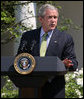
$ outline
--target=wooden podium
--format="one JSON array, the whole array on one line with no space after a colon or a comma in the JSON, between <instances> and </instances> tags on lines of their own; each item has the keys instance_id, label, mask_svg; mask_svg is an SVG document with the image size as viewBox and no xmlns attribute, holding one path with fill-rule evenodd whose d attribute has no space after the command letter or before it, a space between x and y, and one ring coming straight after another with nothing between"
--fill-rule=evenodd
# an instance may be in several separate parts
<instances>
[{"instance_id":1,"label":"wooden podium","mask_svg":"<svg viewBox=\"0 0 84 99\"><path fill-rule=\"evenodd\" d=\"M36 63L35 69L31 72L32 73L26 75L22 75L16 72L13 65L15 57L13 56L7 56L9 57L5 56L4 58L4 55L1 59L1 75L8 75L9 77L13 82L16 86L17 88L18 86L20 90L19 93L21 98L37 98L41 97L41 88L48 79L53 76L57 75L61 76L59 75L63 75L67 72L65 67L63 63L58 57L54 56L38 57L39 56L35 57L34 56Z\"/></svg>"}]
</instances>

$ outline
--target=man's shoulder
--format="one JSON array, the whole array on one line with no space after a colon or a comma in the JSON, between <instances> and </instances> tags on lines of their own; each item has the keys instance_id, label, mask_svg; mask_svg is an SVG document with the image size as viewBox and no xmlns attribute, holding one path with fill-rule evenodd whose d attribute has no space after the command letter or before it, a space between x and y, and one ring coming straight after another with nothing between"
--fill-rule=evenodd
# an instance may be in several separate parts
<instances>
[{"instance_id":1,"label":"man's shoulder","mask_svg":"<svg viewBox=\"0 0 84 99\"><path fill-rule=\"evenodd\" d=\"M62 31L56 28L55 31L57 34L58 32L58 35L69 37L72 37L71 34L67 33L67 31Z\"/></svg>"},{"instance_id":2,"label":"man's shoulder","mask_svg":"<svg viewBox=\"0 0 84 99\"><path fill-rule=\"evenodd\" d=\"M67 33L67 31L62 31L56 28L54 31L55 34L58 38L68 40L73 40L73 38L71 34Z\"/></svg>"}]
</instances>

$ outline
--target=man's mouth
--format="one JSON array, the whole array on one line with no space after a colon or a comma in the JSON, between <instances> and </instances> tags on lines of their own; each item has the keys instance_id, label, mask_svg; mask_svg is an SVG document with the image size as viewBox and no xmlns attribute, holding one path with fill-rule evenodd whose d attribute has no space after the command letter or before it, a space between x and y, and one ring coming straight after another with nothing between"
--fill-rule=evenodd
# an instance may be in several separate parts
<instances>
[{"instance_id":1,"label":"man's mouth","mask_svg":"<svg viewBox=\"0 0 84 99\"><path fill-rule=\"evenodd\" d=\"M51 27L55 27L55 24L51 24Z\"/></svg>"}]
</instances>

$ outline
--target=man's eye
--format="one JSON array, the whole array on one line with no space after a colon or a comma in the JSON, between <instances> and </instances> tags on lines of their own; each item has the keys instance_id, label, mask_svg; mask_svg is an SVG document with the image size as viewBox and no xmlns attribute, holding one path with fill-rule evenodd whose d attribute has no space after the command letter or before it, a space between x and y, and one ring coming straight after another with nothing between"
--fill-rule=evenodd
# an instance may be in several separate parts
<instances>
[{"instance_id":1,"label":"man's eye","mask_svg":"<svg viewBox=\"0 0 84 99\"><path fill-rule=\"evenodd\" d=\"M56 17L58 16L54 16L54 19L58 18Z\"/></svg>"},{"instance_id":2,"label":"man's eye","mask_svg":"<svg viewBox=\"0 0 84 99\"><path fill-rule=\"evenodd\" d=\"M48 16L49 19L53 18L56 19L58 17L56 16Z\"/></svg>"},{"instance_id":3,"label":"man's eye","mask_svg":"<svg viewBox=\"0 0 84 99\"><path fill-rule=\"evenodd\" d=\"M52 18L52 16L48 16L48 18Z\"/></svg>"}]
</instances>

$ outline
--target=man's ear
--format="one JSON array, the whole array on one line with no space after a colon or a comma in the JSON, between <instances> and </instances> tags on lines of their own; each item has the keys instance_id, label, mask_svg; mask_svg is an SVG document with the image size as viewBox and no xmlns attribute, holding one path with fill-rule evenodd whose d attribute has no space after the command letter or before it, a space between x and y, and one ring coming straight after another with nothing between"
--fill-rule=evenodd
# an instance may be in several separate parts
<instances>
[{"instance_id":1,"label":"man's ear","mask_svg":"<svg viewBox=\"0 0 84 99\"><path fill-rule=\"evenodd\" d=\"M43 18L41 17L39 17L40 24L41 23L43 22Z\"/></svg>"}]
</instances>

